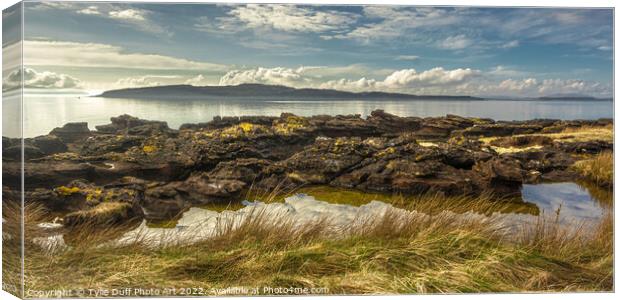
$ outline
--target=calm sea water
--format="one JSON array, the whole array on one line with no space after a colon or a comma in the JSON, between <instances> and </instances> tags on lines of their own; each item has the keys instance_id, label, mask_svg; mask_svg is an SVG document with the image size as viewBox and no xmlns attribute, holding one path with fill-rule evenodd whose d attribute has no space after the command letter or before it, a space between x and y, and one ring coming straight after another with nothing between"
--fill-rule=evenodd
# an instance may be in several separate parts
<instances>
[{"instance_id":1,"label":"calm sea water","mask_svg":"<svg viewBox=\"0 0 620 300\"><path fill-rule=\"evenodd\" d=\"M284 112L288 112L303 116L323 114L360 114L365 117L374 110L379 109L402 116L414 116L423 117L453 114L464 116L492 118L498 120L522 120L538 118L569 119L592 119L613 117L613 101L538 101L504 100L468 101L433 100L398 101L390 100L367 100L359 101L347 100L303 101L299 100L281 101L273 101L237 99L171 100L150 100L80 97L73 95L30 95L25 97L24 114L24 137L30 137L46 134L52 129L68 122L88 122L91 129L95 126L109 123L110 117L127 114L146 119L167 121L170 127L176 128L184 123L193 123L210 121L215 116L268 115L277 116ZM3 136L19 136L19 131L14 124L18 124L17 115L9 113L18 108L18 101L4 98Z\"/></svg>"}]
</instances>

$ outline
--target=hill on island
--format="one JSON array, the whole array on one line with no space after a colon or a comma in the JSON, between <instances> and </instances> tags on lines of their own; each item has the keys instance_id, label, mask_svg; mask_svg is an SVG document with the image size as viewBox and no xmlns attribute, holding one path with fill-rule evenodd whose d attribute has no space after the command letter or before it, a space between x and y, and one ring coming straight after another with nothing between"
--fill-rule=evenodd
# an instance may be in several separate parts
<instances>
[{"instance_id":1,"label":"hill on island","mask_svg":"<svg viewBox=\"0 0 620 300\"><path fill-rule=\"evenodd\" d=\"M122 89L106 91L95 97L116 98L155 99L196 99L208 97L227 97L260 99L285 98L316 99L427 99L466 100L483 100L482 98L466 96L424 95L416 95L400 93L376 92L351 92L328 89L301 88L301 89L277 85L251 84L243 84L231 86L203 86L181 85L173 85Z\"/></svg>"}]
</instances>

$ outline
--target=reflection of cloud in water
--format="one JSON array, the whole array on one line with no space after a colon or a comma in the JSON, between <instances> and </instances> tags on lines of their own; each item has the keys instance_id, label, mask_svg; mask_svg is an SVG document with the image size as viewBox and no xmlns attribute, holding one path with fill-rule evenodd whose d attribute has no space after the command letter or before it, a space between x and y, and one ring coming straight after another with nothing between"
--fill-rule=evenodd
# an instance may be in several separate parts
<instances>
[{"instance_id":1,"label":"reflection of cloud in water","mask_svg":"<svg viewBox=\"0 0 620 300\"><path fill-rule=\"evenodd\" d=\"M524 201L535 203L545 215L555 214L559 208L561 221L575 221L579 222L584 221L596 221L605 213L605 209L600 206L591 196L587 190L574 183L553 183L549 184L529 185L523 185L522 193Z\"/></svg>"},{"instance_id":2,"label":"reflection of cloud in water","mask_svg":"<svg viewBox=\"0 0 620 300\"><path fill-rule=\"evenodd\" d=\"M121 244L142 241L154 246L175 243L191 243L210 238L216 236L221 229L230 226L236 228L251 218L258 218L268 224L280 224L287 221L294 227L301 227L319 222L326 222L333 232L341 232L342 229L362 224L367 220L375 220L384 216L388 212L400 217L426 216L423 214L393 207L392 205L378 201L373 201L360 207L342 204L332 204L314 199L314 197L301 194L285 198L285 203L245 202L246 207L235 211L227 211L217 212L195 207L184 213L175 228L149 228L144 221L139 227L127 233L117 241Z\"/></svg>"},{"instance_id":3,"label":"reflection of cloud in water","mask_svg":"<svg viewBox=\"0 0 620 300\"><path fill-rule=\"evenodd\" d=\"M138 228L127 232L114 242L118 244L125 244L141 241L154 247L171 244L189 244L214 237L226 227L236 228L251 218L259 216L261 221L267 224L281 224L285 222L299 228L320 222L327 225L332 233L341 235L348 229L366 225L368 221L379 220L387 213L394 218L423 220L430 217L423 213L397 208L387 203L375 201L359 206L344 204L334 204L318 200L302 193L285 199L285 203L244 202L245 207L235 211L224 211L220 212L194 207L185 212L174 228L156 228L148 227L145 220ZM573 183L553 183L555 184L523 185L523 200L536 204L546 216L553 215L557 209L561 207L561 224L570 226L575 225L594 225L606 211L589 195L588 191ZM456 214L447 210L437 215L452 216L458 215L457 220L499 221L506 230L517 229L522 225L535 224L539 216L513 213L504 214L497 212L487 216L472 212ZM61 234L47 237L36 238L33 242L52 252L57 248L66 248Z\"/></svg>"}]
</instances>

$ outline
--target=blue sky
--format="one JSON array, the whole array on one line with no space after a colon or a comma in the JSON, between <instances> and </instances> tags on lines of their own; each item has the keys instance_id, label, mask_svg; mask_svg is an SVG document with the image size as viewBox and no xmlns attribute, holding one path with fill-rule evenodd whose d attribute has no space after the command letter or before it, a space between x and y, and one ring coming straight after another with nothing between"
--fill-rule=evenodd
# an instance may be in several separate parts
<instances>
[{"instance_id":1,"label":"blue sky","mask_svg":"<svg viewBox=\"0 0 620 300\"><path fill-rule=\"evenodd\" d=\"M612 95L613 48L613 11L608 9L504 8L449 8L388 6L217 5L203 4L86 3L25 3L25 80L30 87L95 91L117 88L170 84L219 85L247 83L279 84L296 87L331 88L355 91L378 90L426 94L456 94L514 96L528 97L555 94L583 94L605 97Z\"/></svg>"}]
</instances>

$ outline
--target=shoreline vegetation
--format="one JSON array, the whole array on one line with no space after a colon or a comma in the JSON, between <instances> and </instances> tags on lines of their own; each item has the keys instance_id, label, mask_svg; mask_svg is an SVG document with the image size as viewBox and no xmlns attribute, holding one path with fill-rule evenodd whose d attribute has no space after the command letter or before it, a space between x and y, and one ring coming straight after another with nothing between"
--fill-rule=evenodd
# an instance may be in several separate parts
<instances>
[{"instance_id":1,"label":"shoreline vegetation","mask_svg":"<svg viewBox=\"0 0 620 300\"><path fill-rule=\"evenodd\" d=\"M490 212L537 209L524 202L520 194L523 184L581 182L603 190L601 197L609 198L613 188L613 120L536 120L508 122L455 116L420 118L395 116L379 110L364 119L358 115L301 117L294 115L217 118L210 122L184 125L178 130L170 129L165 122L144 120L122 114L91 132L86 123L68 123L46 135L24 140L23 150L18 140L3 137L3 239L4 277L11 285L18 267L19 209L22 149L25 155L26 243L25 270L27 290L142 288L217 288L248 286L317 288L332 294L364 294L561 291L612 291L613 287L613 216L611 212L594 221L568 225L560 222L561 208L554 215L531 213L538 216L536 223L508 223L508 214L494 214ZM336 229L324 218L302 227L284 219L275 222L259 212L238 222L217 224L215 236L195 243L154 247L139 237L129 244L110 243L142 222L174 227L173 221L192 207L219 207L223 204L238 205L242 199L278 203L286 196L301 190L323 195L324 201L361 206L370 198L394 205L382 215ZM53 250L41 246L57 240L59 231L66 247Z\"/></svg>"},{"instance_id":2,"label":"shoreline vegetation","mask_svg":"<svg viewBox=\"0 0 620 300\"><path fill-rule=\"evenodd\" d=\"M218 235L208 240L189 245L174 245L152 248L146 240L137 238L131 244L117 245L105 244L125 230L121 227L110 227L105 230L96 230L89 226L81 226L69 243L70 247L50 254L26 240L26 290L45 291L76 288L107 289L128 287L155 288L168 287L172 288L201 287L194 292L209 293L214 289L235 286L321 288L331 294L363 294L564 291L613 291L613 218L611 214L605 216L596 224L581 224L573 228L564 227L553 218L539 217L537 222L508 230L500 217L490 218L465 218L458 214L439 214L430 219L417 214L406 217L387 212L381 218L365 220L357 225L334 232L327 221L319 219L311 226L296 227L284 219L279 222L267 221L259 211L236 227L222 222ZM488 201L470 198L462 198L456 201L421 201L408 203L411 211L440 211L456 207L466 210L489 210ZM47 213L39 207L29 206L27 210L27 236L37 236L42 229L35 225ZM72 274L59 281L58 274Z\"/></svg>"}]
</instances>

